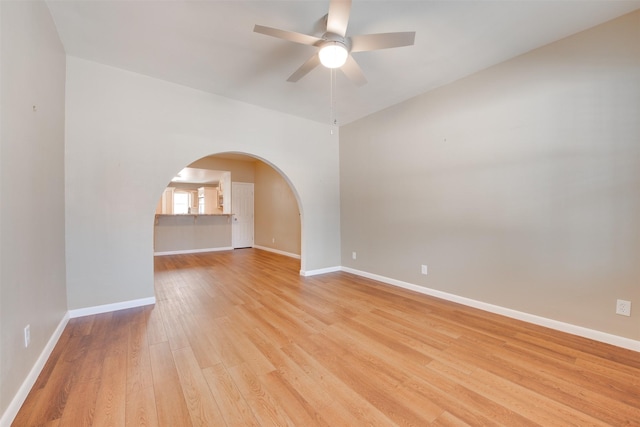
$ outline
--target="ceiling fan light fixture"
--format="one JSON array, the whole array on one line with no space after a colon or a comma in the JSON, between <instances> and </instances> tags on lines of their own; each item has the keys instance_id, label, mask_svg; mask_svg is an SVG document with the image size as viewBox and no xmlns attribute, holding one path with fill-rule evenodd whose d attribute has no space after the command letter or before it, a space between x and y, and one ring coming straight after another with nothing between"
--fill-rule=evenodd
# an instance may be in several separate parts
<instances>
[{"instance_id":1,"label":"ceiling fan light fixture","mask_svg":"<svg viewBox=\"0 0 640 427\"><path fill-rule=\"evenodd\" d=\"M345 45L338 41L329 41L322 46L318 53L321 64L327 68L338 68L345 64L349 53Z\"/></svg>"}]
</instances>

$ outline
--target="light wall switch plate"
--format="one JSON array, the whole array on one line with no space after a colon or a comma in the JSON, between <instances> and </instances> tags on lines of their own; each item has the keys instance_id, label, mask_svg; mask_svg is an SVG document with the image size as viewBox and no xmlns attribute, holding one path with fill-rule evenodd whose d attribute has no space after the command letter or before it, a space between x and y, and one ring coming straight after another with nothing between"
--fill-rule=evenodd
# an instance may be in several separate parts
<instances>
[{"instance_id":1,"label":"light wall switch plate","mask_svg":"<svg viewBox=\"0 0 640 427\"><path fill-rule=\"evenodd\" d=\"M24 344L25 348L28 348L30 344L30 325L27 325L24 329Z\"/></svg>"},{"instance_id":2,"label":"light wall switch plate","mask_svg":"<svg viewBox=\"0 0 640 427\"><path fill-rule=\"evenodd\" d=\"M617 300L616 309L616 314L627 316L630 316L631 310L631 302L629 301L619 299Z\"/></svg>"}]
</instances>

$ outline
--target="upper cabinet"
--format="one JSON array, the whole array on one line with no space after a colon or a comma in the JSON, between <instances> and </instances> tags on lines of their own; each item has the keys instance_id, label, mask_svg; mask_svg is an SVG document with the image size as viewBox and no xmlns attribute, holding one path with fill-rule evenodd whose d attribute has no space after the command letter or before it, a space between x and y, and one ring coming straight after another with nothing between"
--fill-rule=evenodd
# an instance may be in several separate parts
<instances>
[{"instance_id":1,"label":"upper cabinet","mask_svg":"<svg viewBox=\"0 0 640 427\"><path fill-rule=\"evenodd\" d=\"M215 187L199 187L198 190L198 214L214 214L221 213L218 207L218 189Z\"/></svg>"},{"instance_id":2,"label":"upper cabinet","mask_svg":"<svg viewBox=\"0 0 640 427\"><path fill-rule=\"evenodd\" d=\"M221 177L219 182L218 189L218 204L223 214L231 214L231 172L224 172Z\"/></svg>"}]
</instances>

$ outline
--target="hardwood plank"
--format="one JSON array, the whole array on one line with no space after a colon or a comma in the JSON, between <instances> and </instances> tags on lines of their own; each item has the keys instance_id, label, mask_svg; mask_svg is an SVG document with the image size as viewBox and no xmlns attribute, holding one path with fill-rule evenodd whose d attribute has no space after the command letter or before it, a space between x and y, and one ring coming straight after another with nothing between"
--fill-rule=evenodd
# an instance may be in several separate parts
<instances>
[{"instance_id":1,"label":"hardwood plank","mask_svg":"<svg viewBox=\"0 0 640 427\"><path fill-rule=\"evenodd\" d=\"M354 390L396 423L400 425L428 425L432 414L428 413L417 412L408 406L406 402L398 397L397 392L400 383L409 379L400 370L396 370L373 356L363 357L355 355L350 351L344 349L339 343L322 334L310 338L304 345L306 350L322 363L326 368L339 378L349 387Z\"/></svg>"},{"instance_id":2,"label":"hardwood plank","mask_svg":"<svg viewBox=\"0 0 640 427\"><path fill-rule=\"evenodd\" d=\"M557 361L542 364L538 361L532 362L532 357L522 357L520 352L514 351L506 346L490 354L486 362L481 362L485 369L492 373L529 389L586 414L591 415L612 425L623 425L628 421L640 419L640 408L633 408L633 395L638 389L611 378L607 378L596 372L588 372L574 364L563 364ZM581 395L582 399L576 400L575 395ZM602 390L607 390L603 395Z\"/></svg>"},{"instance_id":3,"label":"hardwood plank","mask_svg":"<svg viewBox=\"0 0 640 427\"><path fill-rule=\"evenodd\" d=\"M252 371L259 375L265 374L275 370L274 366L269 360L254 344L244 333L244 331L235 328L233 323L226 318L222 318L215 320L222 332L226 337L228 341L232 343L238 354L241 355L242 362L248 364L252 367Z\"/></svg>"},{"instance_id":4,"label":"hardwood plank","mask_svg":"<svg viewBox=\"0 0 640 427\"><path fill-rule=\"evenodd\" d=\"M12 423L12 427L34 425L29 423L29 419L32 417L41 417L41 414L44 410L45 404L41 397L43 393L41 389L32 388L21 408Z\"/></svg>"},{"instance_id":5,"label":"hardwood plank","mask_svg":"<svg viewBox=\"0 0 640 427\"><path fill-rule=\"evenodd\" d=\"M216 402L220 408L227 425L232 426L258 426L260 425L254 416L251 409L243 396L240 392L223 364L220 363L216 365L203 370L203 374L211 392Z\"/></svg>"},{"instance_id":6,"label":"hardwood plank","mask_svg":"<svg viewBox=\"0 0 640 427\"><path fill-rule=\"evenodd\" d=\"M127 385L127 394L134 394L138 393L143 394L143 390L153 386L152 375L146 324L142 322L131 323L128 337L126 375Z\"/></svg>"},{"instance_id":7,"label":"hardwood plank","mask_svg":"<svg viewBox=\"0 0 640 427\"><path fill-rule=\"evenodd\" d=\"M194 426L208 426L224 424L223 417L213 396L210 391L199 365L193 353L189 347L185 347L173 351L174 359L182 391Z\"/></svg>"},{"instance_id":8,"label":"hardwood plank","mask_svg":"<svg viewBox=\"0 0 640 427\"><path fill-rule=\"evenodd\" d=\"M156 427L160 425L158 421L155 395L153 386L142 388L137 388L132 391L127 393L127 399L125 409L126 414L125 427ZM67 424L70 425L91 425L89 424Z\"/></svg>"},{"instance_id":9,"label":"hardwood plank","mask_svg":"<svg viewBox=\"0 0 640 427\"><path fill-rule=\"evenodd\" d=\"M126 358L119 353L116 357L105 357L103 372L96 400L93 426L123 426L125 422L126 382Z\"/></svg>"},{"instance_id":10,"label":"hardwood plank","mask_svg":"<svg viewBox=\"0 0 640 427\"><path fill-rule=\"evenodd\" d=\"M262 309L249 310L245 307L241 306L237 306L233 312L230 320L237 322L241 322L246 325L251 329L257 329L278 346L284 346L290 344L291 342L286 333L275 325L270 322L268 318L260 314L265 311Z\"/></svg>"},{"instance_id":11,"label":"hardwood plank","mask_svg":"<svg viewBox=\"0 0 640 427\"><path fill-rule=\"evenodd\" d=\"M58 366L58 362L63 359L64 354L71 349L69 342L72 338L82 334L77 333L78 323L79 325L78 319L70 319L64 331L47 361L33 387L33 391L41 389L46 385L55 368Z\"/></svg>"},{"instance_id":12,"label":"hardwood plank","mask_svg":"<svg viewBox=\"0 0 640 427\"><path fill-rule=\"evenodd\" d=\"M502 402L496 402L470 389L456 381L449 378L443 371L450 370L449 366L445 364L444 369L438 367L438 362L431 362L434 366L426 377L413 377L403 384L413 391L415 399L419 400L423 398L427 399L464 422L471 425L492 426L537 426L537 424L502 405Z\"/></svg>"},{"instance_id":13,"label":"hardwood plank","mask_svg":"<svg viewBox=\"0 0 640 427\"><path fill-rule=\"evenodd\" d=\"M468 426L472 426L448 412L444 412L432 423L432 427L453 427Z\"/></svg>"},{"instance_id":14,"label":"hardwood plank","mask_svg":"<svg viewBox=\"0 0 640 427\"><path fill-rule=\"evenodd\" d=\"M217 347L212 341L207 334L202 334L202 325L206 322L210 322L210 318L205 315L196 315L189 314L181 316L180 320L192 350L201 368L211 367L219 364L222 360Z\"/></svg>"},{"instance_id":15,"label":"hardwood plank","mask_svg":"<svg viewBox=\"0 0 640 427\"><path fill-rule=\"evenodd\" d=\"M178 375L169 344L168 342L155 344L150 346L150 356L153 376L154 392L159 426L183 426L188 427L193 425L191 419L188 408L184 399Z\"/></svg>"},{"instance_id":16,"label":"hardwood plank","mask_svg":"<svg viewBox=\"0 0 640 427\"><path fill-rule=\"evenodd\" d=\"M158 309L156 305L146 307L146 320L145 324L146 328L148 341L150 345L168 341L168 339L161 316L160 309Z\"/></svg>"},{"instance_id":17,"label":"hardwood plank","mask_svg":"<svg viewBox=\"0 0 640 427\"><path fill-rule=\"evenodd\" d=\"M538 425L576 425L605 426L605 423L567 407L544 396L540 395L514 383L478 368L472 375L460 375L457 371L448 370L449 377L466 388L492 401L498 403L506 409L527 419ZM434 367L442 369L434 363Z\"/></svg>"},{"instance_id":18,"label":"hardwood plank","mask_svg":"<svg viewBox=\"0 0 640 427\"><path fill-rule=\"evenodd\" d=\"M87 426L94 425L95 409L100 387L100 378L92 381L78 381L71 390L62 415L60 424L63 426Z\"/></svg>"},{"instance_id":19,"label":"hardwood plank","mask_svg":"<svg viewBox=\"0 0 640 427\"><path fill-rule=\"evenodd\" d=\"M289 417L281 404L269 393L259 379L250 369L247 365L243 364L230 368L229 372L236 385L245 398L254 415L262 426L294 426L296 425Z\"/></svg>"},{"instance_id":20,"label":"hardwood plank","mask_svg":"<svg viewBox=\"0 0 640 427\"><path fill-rule=\"evenodd\" d=\"M333 403L335 396L330 395L313 380L304 370L281 349L276 347L259 331L253 331L249 337L272 364L280 375L311 403L315 408L320 410Z\"/></svg>"},{"instance_id":21,"label":"hardwood plank","mask_svg":"<svg viewBox=\"0 0 640 427\"><path fill-rule=\"evenodd\" d=\"M221 361L228 367L236 366L243 363L243 359L242 355L235 346L233 342L233 337L229 337L223 330L224 324L221 326L218 322L219 318L217 318L213 321L206 322L202 327L203 332L211 342L220 358Z\"/></svg>"},{"instance_id":22,"label":"hardwood plank","mask_svg":"<svg viewBox=\"0 0 640 427\"><path fill-rule=\"evenodd\" d=\"M328 427L333 424L328 423L321 415L320 408L316 409L289 383L275 370L260 377L260 381L264 385L266 390L270 392L272 396L276 396L279 401L287 401L287 405L281 405L285 412L296 426L323 426Z\"/></svg>"},{"instance_id":23,"label":"hardwood plank","mask_svg":"<svg viewBox=\"0 0 640 427\"><path fill-rule=\"evenodd\" d=\"M637 370L631 369L627 366L614 361L598 358L593 359L585 357L580 357L576 360L575 365L587 372L598 374L608 378L612 378L617 381L625 383L637 389L640 389L640 376L637 375Z\"/></svg>"},{"instance_id":24,"label":"hardwood plank","mask_svg":"<svg viewBox=\"0 0 640 427\"><path fill-rule=\"evenodd\" d=\"M356 425L472 425L495 426L637 425L640 418L640 354L452 303L342 272L310 277L299 276L299 261L261 250L247 250L155 257L156 305L71 320L12 425L19 426L63 426L104 425L145 426Z\"/></svg>"},{"instance_id":25,"label":"hardwood plank","mask_svg":"<svg viewBox=\"0 0 640 427\"><path fill-rule=\"evenodd\" d=\"M157 307L158 307L171 349L173 350L189 346L189 341L182 327L180 320L182 314L181 309L174 303L167 303L166 301L157 303Z\"/></svg>"},{"instance_id":26,"label":"hardwood plank","mask_svg":"<svg viewBox=\"0 0 640 427\"><path fill-rule=\"evenodd\" d=\"M58 357L54 360L55 366L46 370L46 377L41 381L36 381L42 386L31 396L35 401L30 401L29 396L23 405L26 410L22 413L18 413L14 425L39 425L60 419L66 406L69 394L77 377L77 365L88 352L87 341L82 335L72 335L59 349Z\"/></svg>"},{"instance_id":27,"label":"hardwood plank","mask_svg":"<svg viewBox=\"0 0 640 427\"><path fill-rule=\"evenodd\" d=\"M329 396L333 396L334 401L330 406L339 412L347 415L351 418L358 421L355 423L350 423L346 425L393 425L392 421L388 418L375 406L353 389L349 387L321 364L319 360L296 345L293 344L281 349L316 383L317 387L325 391Z\"/></svg>"}]
</instances>

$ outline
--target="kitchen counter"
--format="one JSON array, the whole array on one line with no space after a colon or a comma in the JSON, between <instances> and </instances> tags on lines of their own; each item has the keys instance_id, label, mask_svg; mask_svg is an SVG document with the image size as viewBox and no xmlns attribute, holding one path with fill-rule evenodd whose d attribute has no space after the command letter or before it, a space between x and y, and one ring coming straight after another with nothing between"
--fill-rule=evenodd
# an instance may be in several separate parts
<instances>
[{"instance_id":1,"label":"kitchen counter","mask_svg":"<svg viewBox=\"0 0 640 427\"><path fill-rule=\"evenodd\" d=\"M159 214L155 216L154 239L154 255L160 255L206 252L232 249L231 232L231 214L197 214Z\"/></svg>"}]
</instances>

